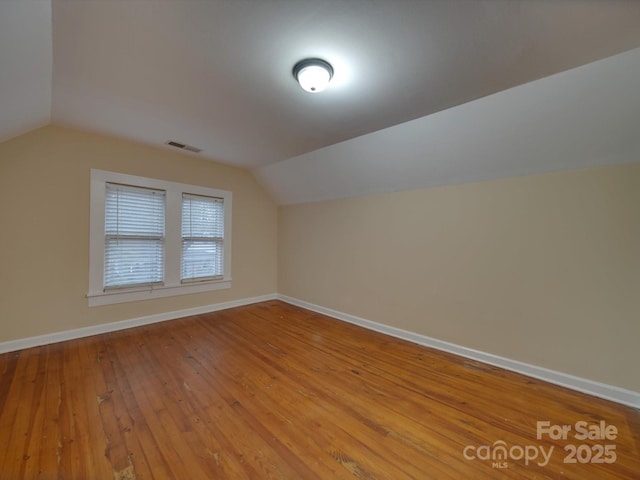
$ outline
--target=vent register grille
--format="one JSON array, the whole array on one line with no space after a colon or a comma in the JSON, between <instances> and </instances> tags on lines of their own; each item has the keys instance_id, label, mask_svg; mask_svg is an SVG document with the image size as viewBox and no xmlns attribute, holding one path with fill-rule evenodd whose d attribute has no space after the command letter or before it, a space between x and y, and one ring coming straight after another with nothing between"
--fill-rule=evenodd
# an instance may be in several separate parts
<instances>
[{"instance_id":1,"label":"vent register grille","mask_svg":"<svg viewBox=\"0 0 640 480\"><path fill-rule=\"evenodd\" d=\"M184 150L195 153L199 153L203 150L202 149L182 143L174 141L168 141L164 143L169 146L170 146Z\"/></svg>"}]
</instances>

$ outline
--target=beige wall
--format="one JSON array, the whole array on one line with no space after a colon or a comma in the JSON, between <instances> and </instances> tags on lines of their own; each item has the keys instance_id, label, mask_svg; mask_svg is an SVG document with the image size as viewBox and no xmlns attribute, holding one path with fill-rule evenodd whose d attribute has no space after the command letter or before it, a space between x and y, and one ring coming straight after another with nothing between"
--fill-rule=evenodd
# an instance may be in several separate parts
<instances>
[{"instance_id":1,"label":"beige wall","mask_svg":"<svg viewBox=\"0 0 640 480\"><path fill-rule=\"evenodd\" d=\"M0 342L278 292L312 303L479 350L630 389L640 391L640 378L635 370L640 363L640 185L640 164L543 175L293 206L277 208L247 171L161 149L59 127L47 127L0 144ZM90 308L85 297L88 286L89 169L101 169L233 191L233 288L226 290Z\"/></svg>"},{"instance_id":2,"label":"beige wall","mask_svg":"<svg viewBox=\"0 0 640 480\"><path fill-rule=\"evenodd\" d=\"M46 127L0 144L0 341L10 340L217 303L277 292L277 208L249 172L166 150L59 127ZM88 285L89 208L90 168L106 170L233 191L232 274L232 289L122 304L88 308L86 296Z\"/></svg>"},{"instance_id":3,"label":"beige wall","mask_svg":"<svg viewBox=\"0 0 640 480\"><path fill-rule=\"evenodd\" d=\"M279 208L279 292L312 303L463 346L617 386L639 391L640 340L640 164L543 175L284 207Z\"/></svg>"}]
</instances>

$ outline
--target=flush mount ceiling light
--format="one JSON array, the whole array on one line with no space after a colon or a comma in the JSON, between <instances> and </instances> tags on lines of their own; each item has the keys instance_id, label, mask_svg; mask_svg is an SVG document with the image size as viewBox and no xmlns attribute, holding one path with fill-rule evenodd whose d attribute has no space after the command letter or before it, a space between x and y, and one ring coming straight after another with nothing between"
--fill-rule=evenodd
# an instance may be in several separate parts
<instances>
[{"instance_id":1,"label":"flush mount ceiling light","mask_svg":"<svg viewBox=\"0 0 640 480\"><path fill-rule=\"evenodd\" d=\"M329 63L320 59L315 58L311 59L304 59L295 64L293 68L293 75L304 90L310 93L317 93L323 91L327 86L333 75L333 68Z\"/></svg>"}]
</instances>

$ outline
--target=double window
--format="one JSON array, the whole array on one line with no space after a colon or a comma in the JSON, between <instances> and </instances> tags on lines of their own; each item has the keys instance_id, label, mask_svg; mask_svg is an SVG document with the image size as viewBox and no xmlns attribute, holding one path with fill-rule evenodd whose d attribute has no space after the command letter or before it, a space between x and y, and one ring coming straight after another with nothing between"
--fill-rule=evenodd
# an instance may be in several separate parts
<instances>
[{"instance_id":1,"label":"double window","mask_svg":"<svg viewBox=\"0 0 640 480\"><path fill-rule=\"evenodd\" d=\"M163 296L191 293L230 287L231 231L231 192L97 170L92 170L91 177L90 263L90 281L88 297L90 306L131 301Z\"/></svg>"}]
</instances>

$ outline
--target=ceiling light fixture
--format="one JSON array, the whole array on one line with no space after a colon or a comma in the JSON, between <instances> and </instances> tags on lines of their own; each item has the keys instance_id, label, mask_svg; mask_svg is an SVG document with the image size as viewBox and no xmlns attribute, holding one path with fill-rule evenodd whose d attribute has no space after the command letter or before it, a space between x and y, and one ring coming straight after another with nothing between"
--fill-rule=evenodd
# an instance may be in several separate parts
<instances>
[{"instance_id":1,"label":"ceiling light fixture","mask_svg":"<svg viewBox=\"0 0 640 480\"><path fill-rule=\"evenodd\" d=\"M317 93L322 91L328 86L329 82L333 76L333 68L329 63L321 59L314 58L301 60L293 66L293 75L304 90L310 93Z\"/></svg>"}]
</instances>

